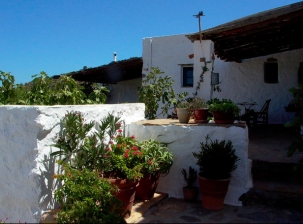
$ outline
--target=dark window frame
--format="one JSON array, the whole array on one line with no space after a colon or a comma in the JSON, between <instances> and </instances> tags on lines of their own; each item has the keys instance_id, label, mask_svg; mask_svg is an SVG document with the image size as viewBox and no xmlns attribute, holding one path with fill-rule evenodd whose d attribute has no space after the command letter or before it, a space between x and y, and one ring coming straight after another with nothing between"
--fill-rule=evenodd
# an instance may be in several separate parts
<instances>
[{"instance_id":1,"label":"dark window frame","mask_svg":"<svg viewBox=\"0 0 303 224\"><path fill-rule=\"evenodd\" d=\"M182 75L181 76L181 86L184 87L193 87L194 81L194 72L193 65L182 65L181 68ZM192 72L192 75L188 77L189 76L187 76L190 71ZM188 81L191 79L193 81Z\"/></svg>"},{"instance_id":2,"label":"dark window frame","mask_svg":"<svg viewBox=\"0 0 303 224\"><path fill-rule=\"evenodd\" d=\"M272 84L279 83L278 70L278 60L274 58L268 58L266 62L264 62L264 82L268 84Z\"/></svg>"}]
</instances>

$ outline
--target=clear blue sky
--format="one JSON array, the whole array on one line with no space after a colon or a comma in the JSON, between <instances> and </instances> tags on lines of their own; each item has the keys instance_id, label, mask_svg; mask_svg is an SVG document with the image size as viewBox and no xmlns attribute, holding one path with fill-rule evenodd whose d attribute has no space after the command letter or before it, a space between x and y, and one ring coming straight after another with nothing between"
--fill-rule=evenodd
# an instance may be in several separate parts
<instances>
[{"instance_id":1,"label":"clear blue sky","mask_svg":"<svg viewBox=\"0 0 303 224\"><path fill-rule=\"evenodd\" d=\"M292 0L189 0L76 0L0 0L0 71L10 72L15 76L16 83L22 83L32 81L31 76L44 71L50 76L81 70L83 66L95 67L110 63L113 59L113 52L117 52L117 60L127 59L131 57L142 57L142 38L147 37L192 33L198 31L198 20L193 16L202 10L205 15L202 19L202 30L216 26L226 22L266 10L297 2Z\"/></svg>"}]
</instances>

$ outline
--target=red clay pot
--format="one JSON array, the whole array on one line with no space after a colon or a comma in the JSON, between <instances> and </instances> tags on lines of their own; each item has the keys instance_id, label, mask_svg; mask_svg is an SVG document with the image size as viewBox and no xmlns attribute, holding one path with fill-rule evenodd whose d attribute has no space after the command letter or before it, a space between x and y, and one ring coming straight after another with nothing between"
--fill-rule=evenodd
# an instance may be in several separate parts
<instances>
[{"instance_id":1,"label":"red clay pot","mask_svg":"<svg viewBox=\"0 0 303 224\"><path fill-rule=\"evenodd\" d=\"M139 200L149 200L153 198L155 192L159 181L160 173L156 173L158 174L146 174L140 179L139 184L136 188L136 193L135 198Z\"/></svg>"},{"instance_id":2,"label":"red clay pot","mask_svg":"<svg viewBox=\"0 0 303 224\"><path fill-rule=\"evenodd\" d=\"M183 187L183 195L185 200L188 201L195 201L198 195L198 188L196 187L187 188L189 187Z\"/></svg>"},{"instance_id":3,"label":"red clay pot","mask_svg":"<svg viewBox=\"0 0 303 224\"><path fill-rule=\"evenodd\" d=\"M194 119L195 123L208 123L207 116L208 118L208 113L209 109L194 109L193 111Z\"/></svg>"},{"instance_id":4,"label":"red clay pot","mask_svg":"<svg viewBox=\"0 0 303 224\"><path fill-rule=\"evenodd\" d=\"M118 188L119 189L117 194L115 195L117 199L118 199L123 202L123 209L125 212L127 211L131 212L134 200L135 199L136 187L138 185L138 181L132 181L125 179L114 179L108 178L109 181L112 185L116 185ZM127 218L131 215L127 214L124 218Z\"/></svg>"},{"instance_id":5,"label":"red clay pot","mask_svg":"<svg viewBox=\"0 0 303 224\"><path fill-rule=\"evenodd\" d=\"M213 112L214 122L217 124L229 124L234 123L235 119L235 117L233 113L227 113L217 112Z\"/></svg>"},{"instance_id":6,"label":"red clay pot","mask_svg":"<svg viewBox=\"0 0 303 224\"><path fill-rule=\"evenodd\" d=\"M209 179L202 177L198 175L200 190L201 196L201 201L202 207L208 210L222 210L224 207L224 201L226 194L227 193L230 180L230 178L228 179L217 180Z\"/></svg>"}]
</instances>

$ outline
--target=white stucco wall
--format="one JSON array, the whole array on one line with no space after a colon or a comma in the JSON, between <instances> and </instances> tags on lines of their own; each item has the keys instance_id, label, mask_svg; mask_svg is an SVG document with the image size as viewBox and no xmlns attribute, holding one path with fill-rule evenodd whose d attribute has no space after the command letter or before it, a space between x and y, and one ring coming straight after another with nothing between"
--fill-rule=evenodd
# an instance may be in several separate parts
<instances>
[{"instance_id":1,"label":"white stucco wall","mask_svg":"<svg viewBox=\"0 0 303 224\"><path fill-rule=\"evenodd\" d=\"M59 130L60 119L65 115L66 111L79 111L85 114L85 119L99 121L110 112L120 116L124 119L127 125L132 122L144 119L144 104L138 103L133 104L94 105L60 106L0 106L0 152L1 156L0 169L0 192L0 219L5 220L7 217L9 222L15 223L20 222L34 223L38 222L43 211L54 208L55 204L52 194L57 185L51 176L56 172L55 167L55 159L49 157L49 153L58 149L51 147L55 135Z\"/></svg>"},{"instance_id":2,"label":"white stucco wall","mask_svg":"<svg viewBox=\"0 0 303 224\"><path fill-rule=\"evenodd\" d=\"M109 85L110 92L112 97L108 99L107 103L111 104L124 103L134 103L138 102L138 91L142 84L142 78L136 78L138 79L134 79L118 82L117 84L113 84Z\"/></svg>"},{"instance_id":3,"label":"white stucco wall","mask_svg":"<svg viewBox=\"0 0 303 224\"><path fill-rule=\"evenodd\" d=\"M232 174L232 178L230 182L229 189L225 199L225 203L231 205L240 206L243 204L238 199L242 194L247 192L252 187L251 170L251 162L248 158L248 128L233 126L228 127L212 125L176 125L172 124L150 125L153 123L147 121L131 123L128 127L129 135L135 135L137 140L143 140L153 138L161 142L168 143L168 147L173 154L174 158L174 162L168 175L164 177L160 177L160 179L157 191L168 193L170 197L183 198L183 194L182 189L186 184L181 173L182 168L188 169L189 165L198 170L200 170L196 164L196 160L193 156L192 152L198 152L200 149L200 142L205 142L205 137L208 133L212 140L231 140L236 151L236 155L241 159L237 162L238 167ZM198 186L198 180L194 185Z\"/></svg>"},{"instance_id":4,"label":"white stucco wall","mask_svg":"<svg viewBox=\"0 0 303 224\"><path fill-rule=\"evenodd\" d=\"M197 95L208 100L211 96L219 98L229 98L235 102L254 101L259 104L251 108L259 111L267 99L271 99L269 114L269 123L283 124L293 118L294 113L286 112L284 107L288 105L292 98L292 94L287 90L298 85L298 75L299 63L303 61L303 49L299 49L245 60L241 63L233 62L225 62L219 59L215 59L214 64L214 72L220 73L220 86L223 92L212 91L210 72L212 68L212 63L207 64L209 71L204 74L204 82L201 83L201 87ZM146 75L150 66L158 67L165 72L165 75L170 75L175 81L174 88L176 93L187 91L190 97L195 92L195 88L205 62L200 62L200 58L205 57L207 61L211 59L211 55L214 50L214 43L209 40L196 41L192 43L183 35L173 35L171 36L143 38L143 71ZM272 57L278 59L278 75L279 83L273 84L268 84L264 83L264 76L263 65L266 59ZM178 64L194 64L194 87L181 88L181 66ZM194 59L189 59L188 55L194 53ZM152 40L152 44L150 46L150 40ZM244 107L241 111L244 112Z\"/></svg>"}]
</instances>

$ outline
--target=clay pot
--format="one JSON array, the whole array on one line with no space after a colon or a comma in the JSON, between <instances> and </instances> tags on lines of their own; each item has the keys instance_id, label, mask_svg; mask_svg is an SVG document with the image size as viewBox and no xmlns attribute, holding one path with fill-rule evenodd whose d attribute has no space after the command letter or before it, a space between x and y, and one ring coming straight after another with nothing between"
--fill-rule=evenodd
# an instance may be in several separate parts
<instances>
[{"instance_id":1,"label":"clay pot","mask_svg":"<svg viewBox=\"0 0 303 224\"><path fill-rule=\"evenodd\" d=\"M131 212L134 200L135 199L136 187L138 185L138 181L132 181L125 179L114 179L108 178L109 182L113 185L115 185L118 187L118 191L115 195L116 198L123 202L123 209L126 213L127 211ZM124 218L127 218L131 215L127 214L126 215Z\"/></svg>"},{"instance_id":2,"label":"clay pot","mask_svg":"<svg viewBox=\"0 0 303 224\"><path fill-rule=\"evenodd\" d=\"M230 178L228 179L223 179L219 180L209 179L202 177L198 174L199 183L199 187L201 195L201 201L202 207L208 210L222 210L224 207L224 200L227 193L230 180Z\"/></svg>"},{"instance_id":3,"label":"clay pot","mask_svg":"<svg viewBox=\"0 0 303 224\"><path fill-rule=\"evenodd\" d=\"M183 108L177 108L177 115L180 123L188 123L190 119L191 113L189 109Z\"/></svg>"},{"instance_id":4,"label":"clay pot","mask_svg":"<svg viewBox=\"0 0 303 224\"><path fill-rule=\"evenodd\" d=\"M198 188L196 187L183 187L183 195L185 200L188 201L195 201L198 195Z\"/></svg>"},{"instance_id":5,"label":"clay pot","mask_svg":"<svg viewBox=\"0 0 303 224\"><path fill-rule=\"evenodd\" d=\"M144 177L140 179L139 184L136 188L136 193L135 198L139 200L149 200L153 198L155 192L159 181L160 173L156 173L158 174L144 174Z\"/></svg>"},{"instance_id":6,"label":"clay pot","mask_svg":"<svg viewBox=\"0 0 303 224\"><path fill-rule=\"evenodd\" d=\"M194 109L193 112L194 119L195 123L208 123L207 116L208 118L208 113L209 109Z\"/></svg>"},{"instance_id":7,"label":"clay pot","mask_svg":"<svg viewBox=\"0 0 303 224\"><path fill-rule=\"evenodd\" d=\"M217 112L213 112L214 122L217 124L229 124L234 123L235 119L235 117L233 113L227 113Z\"/></svg>"}]
</instances>

